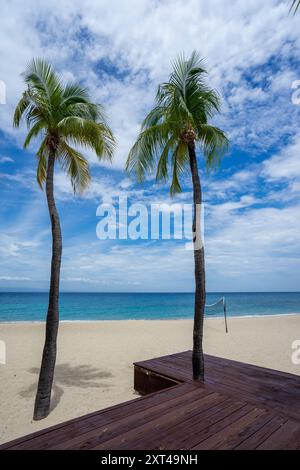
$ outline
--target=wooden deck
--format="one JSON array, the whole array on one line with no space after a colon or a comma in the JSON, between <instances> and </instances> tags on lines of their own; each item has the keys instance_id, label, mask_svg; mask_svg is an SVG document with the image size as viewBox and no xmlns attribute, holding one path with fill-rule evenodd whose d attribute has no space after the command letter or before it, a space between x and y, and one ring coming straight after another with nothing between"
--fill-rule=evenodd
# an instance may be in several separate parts
<instances>
[{"instance_id":1,"label":"wooden deck","mask_svg":"<svg viewBox=\"0 0 300 470\"><path fill-rule=\"evenodd\" d=\"M206 355L206 383L196 383L192 381L191 366L191 352L185 352L135 364L135 389L145 395L140 398L69 421L0 446L0 449L51 449L142 450L251 449L300 449L300 377Z\"/></svg>"}]
</instances>

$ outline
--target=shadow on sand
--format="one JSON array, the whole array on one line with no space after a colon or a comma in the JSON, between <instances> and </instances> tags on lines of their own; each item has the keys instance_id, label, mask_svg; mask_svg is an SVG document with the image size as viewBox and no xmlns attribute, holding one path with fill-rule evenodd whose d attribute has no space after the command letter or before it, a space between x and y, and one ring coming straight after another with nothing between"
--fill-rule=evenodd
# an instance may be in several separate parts
<instances>
[{"instance_id":1,"label":"shadow on sand","mask_svg":"<svg viewBox=\"0 0 300 470\"><path fill-rule=\"evenodd\" d=\"M58 364L55 369L55 375L52 389L51 410L53 410L59 403L64 392L64 387L93 388L103 388L107 389L111 386L104 382L103 379L108 379L114 376L109 372L99 370L88 365L83 365L73 366L67 363L63 364ZM34 383L18 394L23 398L32 398L36 392L37 384L37 378ZM37 376L38 379L39 368L31 368L28 372Z\"/></svg>"}]
</instances>

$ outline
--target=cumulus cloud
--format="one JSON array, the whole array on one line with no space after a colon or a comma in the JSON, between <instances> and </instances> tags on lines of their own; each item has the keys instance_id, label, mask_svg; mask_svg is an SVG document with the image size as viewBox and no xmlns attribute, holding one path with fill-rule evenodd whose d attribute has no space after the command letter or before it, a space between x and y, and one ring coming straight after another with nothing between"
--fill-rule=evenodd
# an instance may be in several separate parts
<instances>
[{"instance_id":1,"label":"cumulus cloud","mask_svg":"<svg viewBox=\"0 0 300 470\"><path fill-rule=\"evenodd\" d=\"M52 61L66 79L79 79L88 86L94 99L102 101L106 106L119 143L114 164L116 168L123 168L129 149L137 134L142 117L153 101L157 85L168 77L172 61L184 48L187 55L196 48L205 59L210 75L211 84L219 89L224 98L223 117L220 121L235 142L247 146L254 143L261 146L270 145L280 139L275 127L287 128L297 121L291 119L285 124L286 116L297 113L289 98L290 80L295 77L289 69L287 57L297 57L300 47L299 35L293 24L294 19L288 16L286 1L256 0L249 2L232 0L224 7L224 0L201 0L150 2L146 0L113 1L109 3L105 0L61 1L57 9L57 0L23 2L16 0L3 4L0 25L3 38L0 45L1 55L0 78L8 84L8 103L0 109L2 129L11 134L20 142L21 136L12 130L11 121L12 110L23 88L20 75L33 55L41 55ZM271 67L262 73L257 70L271 59L277 55L277 70ZM279 97L281 113L275 113ZM96 158L89 154L92 163L97 164ZM247 74L251 74L251 84L247 79Z\"/></svg>"},{"instance_id":2,"label":"cumulus cloud","mask_svg":"<svg viewBox=\"0 0 300 470\"><path fill-rule=\"evenodd\" d=\"M78 80L88 87L94 100L104 104L118 141L118 146L111 173L91 152L86 153L92 167L93 177L91 186L80 199L74 199L70 182L58 169L56 176L56 192L64 233L64 249L62 287L68 289L75 285L90 290L151 290L174 290L191 291L193 287L192 254L184 250L184 245L175 242L135 243L100 242L96 237L96 206L100 201L109 202L116 196L128 196L138 203L169 203L166 187L153 184L150 179L142 188L122 173L128 152L138 132L141 120L153 103L157 85L168 78L172 61L180 51L188 54L195 48L202 54L208 69L210 84L218 89L222 97L222 113L214 121L227 132L231 141L231 157L219 174L203 175L205 201L208 286L209 290L258 289L282 289L282 282L294 273L290 286L295 289L299 263L298 254L300 175L299 159L300 143L296 136L299 131L299 108L291 100L291 83L299 78L297 63L300 47L297 18L289 16L286 0L250 0L229 0L181 0L148 1L144 0L63 0L58 4L57 0L12 0L1 5L0 32L0 79L6 83L7 104L0 106L1 144L6 147L1 153L1 188L7 205L1 209L1 281L21 283L31 279L34 287L48 287L50 235L45 197L35 185L35 159L20 163L17 156L6 148L11 146L20 154L26 128L17 131L12 128L13 109L24 88L20 75L33 56L43 56L54 64L65 80ZM191 202L191 181L187 177L184 181L185 192L174 202ZM14 155L15 166L9 165L11 157L5 155ZM241 153L245 161L238 160Z\"/></svg>"},{"instance_id":3,"label":"cumulus cloud","mask_svg":"<svg viewBox=\"0 0 300 470\"><path fill-rule=\"evenodd\" d=\"M264 162L263 169L264 175L271 180L300 180L300 139L298 136L290 145L285 147L276 155L269 159Z\"/></svg>"}]
</instances>

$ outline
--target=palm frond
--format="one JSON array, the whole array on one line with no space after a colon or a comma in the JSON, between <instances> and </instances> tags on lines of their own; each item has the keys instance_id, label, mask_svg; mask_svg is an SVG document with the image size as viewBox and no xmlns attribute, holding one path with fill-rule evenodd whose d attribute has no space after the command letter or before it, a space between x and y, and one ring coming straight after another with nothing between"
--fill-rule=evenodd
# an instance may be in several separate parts
<instances>
[{"instance_id":1,"label":"palm frond","mask_svg":"<svg viewBox=\"0 0 300 470\"><path fill-rule=\"evenodd\" d=\"M38 120L31 128L28 133L25 139L24 144L24 148L26 149L30 144L32 139L38 136L42 131L46 129L46 125L42 120Z\"/></svg>"},{"instance_id":2,"label":"palm frond","mask_svg":"<svg viewBox=\"0 0 300 470\"><path fill-rule=\"evenodd\" d=\"M205 80L207 74L202 60L197 52L193 52L190 58L186 59L184 55L179 56L173 65L173 70L168 81L160 85L157 90L155 106L148 114L142 124L140 133L128 156L126 167L127 171L134 171L140 181L146 174L150 174L156 166L156 180L165 180L170 173L172 177L170 190L172 195L181 190L179 176L190 167L188 155L189 135L193 136L194 144L200 146L205 157L208 168L215 163L225 152L228 145L228 141L224 133L219 129L209 125L209 121L215 113L220 112L220 98L217 92L208 86Z\"/></svg>"},{"instance_id":3,"label":"palm frond","mask_svg":"<svg viewBox=\"0 0 300 470\"><path fill-rule=\"evenodd\" d=\"M13 122L14 127L19 127L20 125L21 120L26 111L30 105L30 99L29 95L27 91L25 91L17 105L14 113Z\"/></svg>"},{"instance_id":4,"label":"palm frond","mask_svg":"<svg viewBox=\"0 0 300 470\"><path fill-rule=\"evenodd\" d=\"M81 147L90 148L94 150L99 159L107 159L111 161L115 147L115 140L112 132L108 126L101 123L99 123L77 116L65 117L58 125L59 133L66 139L76 145Z\"/></svg>"},{"instance_id":5,"label":"palm frond","mask_svg":"<svg viewBox=\"0 0 300 470\"><path fill-rule=\"evenodd\" d=\"M228 150L229 142L224 132L216 127L212 126L205 124L207 125L202 125L198 131L199 133L199 140L201 144L206 161L207 168L210 168L219 164L220 159L226 152Z\"/></svg>"},{"instance_id":6,"label":"palm frond","mask_svg":"<svg viewBox=\"0 0 300 470\"><path fill-rule=\"evenodd\" d=\"M157 163L156 178L157 181L164 181L166 180L168 176L169 156L169 155L172 150L173 145L174 143L173 139L169 139L166 143L164 147Z\"/></svg>"},{"instance_id":7,"label":"palm frond","mask_svg":"<svg viewBox=\"0 0 300 470\"><path fill-rule=\"evenodd\" d=\"M173 154L172 159L172 165L173 171L171 184L170 189L170 195L173 196L178 193L182 193L181 185L179 180L180 174L185 171L188 159L187 158L187 148L185 144L181 142L179 142Z\"/></svg>"},{"instance_id":8,"label":"palm frond","mask_svg":"<svg viewBox=\"0 0 300 470\"><path fill-rule=\"evenodd\" d=\"M183 54L176 59L173 64L173 71L170 77L170 83L174 85L176 89L178 89L182 95L183 99L186 100L189 89L192 82L203 83L202 75L207 73L205 69L202 66L203 62L197 52L193 50L191 57L187 60Z\"/></svg>"},{"instance_id":9,"label":"palm frond","mask_svg":"<svg viewBox=\"0 0 300 470\"><path fill-rule=\"evenodd\" d=\"M148 114L144 120L142 124L142 129L146 129L155 126L161 122L161 120L165 118L165 107L161 106L155 106Z\"/></svg>"},{"instance_id":10,"label":"palm frond","mask_svg":"<svg viewBox=\"0 0 300 470\"><path fill-rule=\"evenodd\" d=\"M46 139L45 138L42 142L40 147L37 153L38 164L37 167L37 172L36 176L38 184L43 191L44 183L46 182L47 170L47 164L48 152Z\"/></svg>"},{"instance_id":11,"label":"palm frond","mask_svg":"<svg viewBox=\"0 0 300 470\"><path fill-rule=\"evenodd\" d=\"M37 178L38 183L42 188L46 178L49 149L55 141L55 155L71 179L74 189L83 190L90 180L88 164L84 157L74 146L94 150L99 159L105 158L111 161L115 148L115 141L114 136L107 122L103 107L92 102L86 89L75 83L71 83L64 86L50 64L41 59L34 59L28 66L23 75L27 88L17 106L14 115L14 125L18 128L23 117L29 130L24 143L24 148L28 147L33 138L39 137L43 139L41 146L37 154L38 159Z\"/></svg>"},{"instance_id":12,"label":"palm frond","mask_svg":"<svg viewBox=\"0 0 300 470\"><path fill-rule=\"evenodd\" d=\"M170 189L170 193L171 197L178 193L181 193L182 191L181 186L179 181L178 170L178 164L176 156L176 154L174 154L173 163L173 168L172 179Z\"/></svg>"},{"instance_id":13,"label":"palm frond","mask_svg":"<svg viewBox=\"0 0 300 470\"><path fill-rule=\"evenodd\" d=\"M169 139L168 128L167 124L158 124L142 131L132 149L130 150L126 165L126 169L129 173L134 172L137 176L138 180L142 181L146 175L152 173L156 159L163 151Z\"/></svg>"},{"instance_id":14,"label":"palm frond","mask_svg":"<svg viewBox=\"0 0 300 470\"><path fill-rule=\"evenodd\" d=\"M79 85L75 83L70 83L65 86L63 93L62 106L67 106L70 104L78 103L89 102L89 95L87 90L83 88Z\"/></svg>"},{"instance_id":15,"label":"palm frond","mask_svg":"<svg viewBox=\"0 0 300 470\"><path fill-rule=\"evenodd\" d=\"M54 71L51 65L42 59L38 58L34 58L28 66L24 74L23 74L25 82L31 87L38 91L41 94L46 96L49 102L53 101L56 98L60 98L63 92L63 88L60 79Z\"/></svg>"},{"instance_id":16,"label":"palm frond","mask_svg":"<svg viewBox=\"0 0 300 470\"><path fill-rule=\"evenodd\" d=\"M290 8L290 12L293 12L295 15L298 10L300 6L300 0L292 0L292 3Z\"/></svg>"},{"instance_id":17,"label":"palm frond","mask_svg":"<svg viewBox=\"0 0 300 470\"><path fill-rule=\"evenodd\" d=\"M82 192L86 189L89 184L91 179L89 167L88 163L85 157L79 152L70 146L65 142L61 141L58 151L59 159L62 168L68 175L70 177L74 192Z\"/></svg>"}]
</instances>

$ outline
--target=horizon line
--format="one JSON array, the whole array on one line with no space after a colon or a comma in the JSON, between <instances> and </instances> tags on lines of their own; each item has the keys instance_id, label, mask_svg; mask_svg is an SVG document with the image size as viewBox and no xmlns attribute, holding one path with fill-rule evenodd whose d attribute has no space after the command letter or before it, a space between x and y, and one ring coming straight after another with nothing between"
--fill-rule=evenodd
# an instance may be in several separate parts
<instances>
[{"instance_id":1,"label":"horizon line","mask_svg":"<svg viewBox=\"0 0 300 470\"><path fill-rule=\"evenodd\" d=\"M194 291L171 292L163 291L153 291L149 292L131 291L73 291L63 291L63 290L59 292L62 294L136 294L141 294L139 295L148 294L194 294ZM300 291L264 291L223 291L207 291L206 294L277 294L300 294ZM26 294L24 293L33 294L40 293L44 293L48 294L50 292L46 289L40 290L2 290L0 287L0 294L19 293Z\"/></svg>"}]
</instances>

